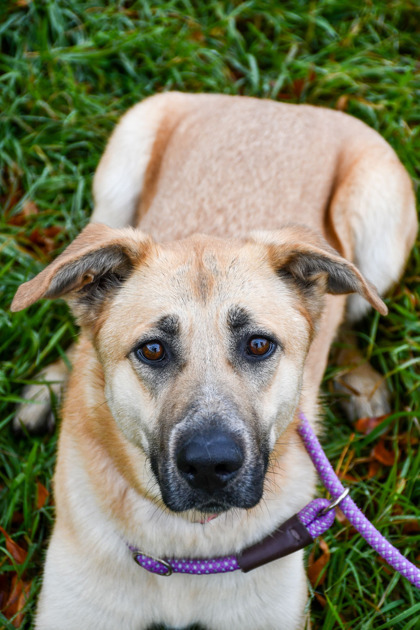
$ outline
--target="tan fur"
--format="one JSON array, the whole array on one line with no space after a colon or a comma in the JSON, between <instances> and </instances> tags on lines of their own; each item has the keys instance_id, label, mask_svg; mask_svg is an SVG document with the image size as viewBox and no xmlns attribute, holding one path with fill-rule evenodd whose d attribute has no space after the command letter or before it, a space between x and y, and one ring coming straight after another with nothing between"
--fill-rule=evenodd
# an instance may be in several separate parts
<instances>
[{"instance_id":1,"label":"tan fur","mask_svg":"<svg viewBox=\"0 0 420 630\"><path fill-rule=\"evenodd\" d=\"M315 473L296 432L298 408L316 423L318 391L332 341L345 316L347 293L358 292L348 306L348 317L355 319L365 312L364 300L386 315L386 308L373 285L378 284L382 293L398 280L415 237L416 225L412 188L408 176L388 144L364 124L341 113L308 106L293 106L246 98L215 95L162 94L132 108L114 132L95 177L95 222L121 228L138 218L142 232L91 224L50 267L19 289L12 308L16 311L51 293L56 277L83 327L83 335L63 411L55 485L57 518L48 553L36 627L40 630L104 628L145 629L157 622L181 629L198 622L208 630L292 630L304 627L306 588L301 551L246 575L155 577L135 565L126 545L130 544L155 557L211 557L236 552L257 541L304 506L313 496ZM231 509L202 526L196 509L175 512L166 508L150 462L157 441L170 462L177 433L188 420L194 403L207 414L215 410L251 444L256 433L266 437L271 451L262 500L255 507ZM228 324L231 307L247 309L258 327L281 341L261 370L243 367ZM135 349L140 340L157 338L156 327L163 316L177 317L178 369L161 380L136 359ZM101 284L101 265L111 269L109 286ZM82 261L93 259L92 269Z\"/></svg>"}]
</instances>

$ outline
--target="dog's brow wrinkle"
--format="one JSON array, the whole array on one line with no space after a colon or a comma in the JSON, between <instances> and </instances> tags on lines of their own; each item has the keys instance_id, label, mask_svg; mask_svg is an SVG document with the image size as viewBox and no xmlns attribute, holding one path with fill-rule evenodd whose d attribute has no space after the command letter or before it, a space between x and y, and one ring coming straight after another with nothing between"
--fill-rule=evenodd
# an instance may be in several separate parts
<instances>
[{"instance_id":1,"label":"dog's brow wrinkle","mask_svg":"<svg viewBox=\"0 0 420 630\"><path fill-rule=\"evenodd\" d=\"M156 328L169 335L176 335L179 333L179 329L180 325L178 316L174 315L167 315L162 317L158 320L156 324Z\"/></svg>"},{"instance_id":2,"label":"dog's brow wrinkle","mask_svg":"<svg viewBox=\"0 0 420 630\"><path fill-rule=\"evenodd\" d=\"M247 310L242 307L238 306L234 306L229 309L228 314L227 321L228 319L228 325L233 329L241 328L250 324L251 322L251 318Z\"/></svg>"}]
</instances>

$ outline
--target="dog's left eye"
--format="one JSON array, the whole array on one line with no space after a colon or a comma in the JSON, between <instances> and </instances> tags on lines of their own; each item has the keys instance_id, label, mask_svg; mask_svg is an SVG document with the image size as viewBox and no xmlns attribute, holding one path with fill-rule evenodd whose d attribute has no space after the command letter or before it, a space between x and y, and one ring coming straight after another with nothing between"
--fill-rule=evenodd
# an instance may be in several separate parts
<instances>
[{"instance_id":1,"label":"dog's left eye","mask_svg":"<svg viewBox=\"0 0 420 630\"><path fill-rule=\"evenodd\" d=\"M161 342L157 340L152 340L154 341L147 342L143 344L136 349L136 354L138 358L144 362L149 363L155 363L163 361L166 357L166 353L165 348Z\"/></svg>"},{"instance_id":2,"label":"dog's left eye","mask_svg":"<svg viewBox=\"0 0 420 630\"><path fill-rule=\"evenodd\" d=\"M250 357L257 359L261 359L266 358L272 354L276 347L275 343L269 339L261 336L253 336L248 339L246 346L246 354Z\"/></svg>"}]
</instances>

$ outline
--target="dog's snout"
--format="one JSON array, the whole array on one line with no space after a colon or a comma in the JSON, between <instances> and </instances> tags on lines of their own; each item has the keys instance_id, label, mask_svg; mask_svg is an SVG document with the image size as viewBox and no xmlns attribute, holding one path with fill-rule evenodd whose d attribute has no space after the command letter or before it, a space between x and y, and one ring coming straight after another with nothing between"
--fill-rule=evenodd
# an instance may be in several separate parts
<instances>
[{"instance_id":1,"label":"dog's snout","mask_svg":"<svg viewBox=\"0 0 420 630\"><path fill-rule=\"evenodd\" d=\"M220 430L197 433L179 445L176 460L179 471L192 488L199 489L209 492L213 492L226 486L239 472L244 462L244 453L242 447L234 437L228 433Z\"/></svg>"}]
</instances>

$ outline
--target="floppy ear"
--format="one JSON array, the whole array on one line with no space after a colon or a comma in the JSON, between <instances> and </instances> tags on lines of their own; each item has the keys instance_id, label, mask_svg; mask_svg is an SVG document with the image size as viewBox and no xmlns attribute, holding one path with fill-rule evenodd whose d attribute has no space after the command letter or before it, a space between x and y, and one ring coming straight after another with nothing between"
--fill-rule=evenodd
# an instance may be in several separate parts
<instances>
[{"instance_id":1,"label":"floppy ear","mask_svg":"<svg viewBox=\"0 0 420 630\"><path fill-rule=\"evenodd\" d=\"M277 274L282 278L293 283L307 303L308 308L312 315L316 316L321 308L321 298L324 293L339 294L359 293L378 311L383 315L388 314L388 309L378 294L376 288L364 278L355 265L340 256L322 237L306 227L294 225L285 227L277 231L259 231L250 233L252 240L267 245L269 258Z\"/></svg>"},{"instance_id":2,"label":"floppy ear","mask_svg":"<svg viewBox=\"0 0 420 630\"><path fill-rule=\"evenodd\" d=\"M152 242L148 236L131 228L113 229L101 224L89 224L73 242L47 267L34 278L20 286L11 305L11 311L19 311L31 305L41 298L51 298L66 297L81 324L91 323L97 315L105 299L115 292L130 275L135 265L143 259Z\"/></svg>"}]
</instances>

